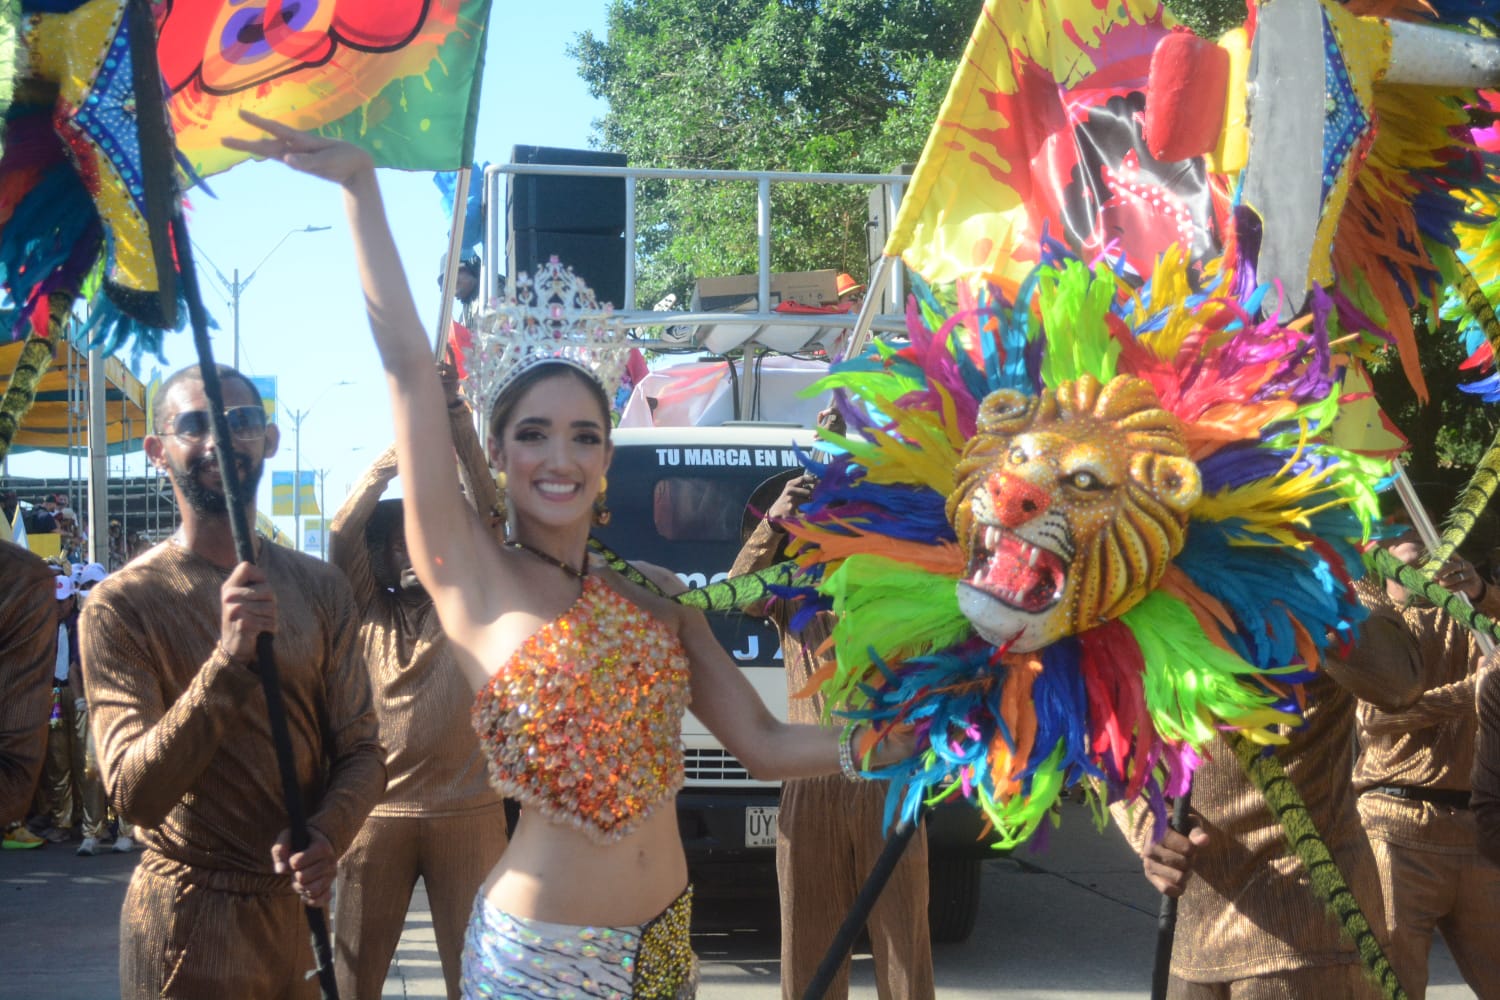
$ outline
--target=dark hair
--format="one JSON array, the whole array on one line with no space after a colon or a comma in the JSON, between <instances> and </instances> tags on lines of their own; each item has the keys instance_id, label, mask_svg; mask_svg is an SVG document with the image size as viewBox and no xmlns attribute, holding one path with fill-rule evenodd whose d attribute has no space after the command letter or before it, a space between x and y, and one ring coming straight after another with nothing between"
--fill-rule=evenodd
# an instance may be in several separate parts
<instances>
[{"instance_id":1,"label":"dark hair","mask_svg":"<svg viewBox=\"0 0 1500 1000\"><path fill-rule=\"evenodd\" d=\"M401 526L404 513L403 501L399 498L379 500L365 528L365 540L370 549L378 549L384 546L394 528Z\"/></svg>"},{"instance_id":2,"label":"dark hair","mask_svg":"<svg viewBox=\"0 0 1500 1000\"><path fill-rule=\"evenodd\" d=\"M167 377L157 389L156 400L165 400L169 392L178 384L189 381L202 382L203 378L200 366L196 364L183 368ZM235 379L248 388L256 406L264 406L260 392L248 376L229 366L216 363L215 368L221 382L227 379ZM160 424L164 411L159 404L155 409L155 421L157 425L152 428L153 433L162 434L164 429Z\"/></svg>"},{"instance_id":3,"label":"dark hair","mask_svg":"<svg viewBox=\"0 0 1500 1000\"><path fill-rule=\"evenodd\" d=\"M752 493L743 512L741 526L741 543L747 540L780 497L789 482L802 476L806 470L799 468L782 471L762 481Z\"/></svg>"},{"instance_id":4,"label":"dark hair","mask_svg":"<svg viewBox=\"0 0 1500 1000\"><path fill-rule=\"evenodd\" d=\"M548 360L536 363L516 377L498 396L491 410L488 425L491 440L500 440L505 426L511 418L515 408L522 396L534 386L550 378L570 375L588 388L600 409L606 439L611 429L611 406L602 386L596 379L575 364L559 360Z\"/></svg>"}]
</instances>

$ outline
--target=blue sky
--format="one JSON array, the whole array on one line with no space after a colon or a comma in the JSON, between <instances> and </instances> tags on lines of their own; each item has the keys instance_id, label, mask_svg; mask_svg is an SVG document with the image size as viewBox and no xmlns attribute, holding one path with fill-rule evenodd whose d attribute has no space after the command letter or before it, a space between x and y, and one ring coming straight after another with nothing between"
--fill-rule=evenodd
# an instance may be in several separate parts
<instances>
[{"instance_id":1,"label":"blue sky","mask_svg":"<svg viewBox=\"0 0 1500 1000\"><path fill-rule=\"evenodd\" d=\"M301 430L302 469L327 469L327 505L334 509L362 470L389 444L392 435L384 379L368 330L338 189L271 164L250 163L209 180L216 200L196 191L190 198L189 230L201 253L228 276L238 266L242 280L291 228L331 226L330 231L294 234L261 266L241 296L241 368L250 375L277 376L283 435L281 453L268 461L258 507L269 514L271 471L293 471L295 442L287 409L309 409ZM566 49L582 30L604 33L606 0L556 0L548 4L523 5L497 0L492 13L476 149L477 161L507 162L516 143L587 148L592 121L604 112L603 104L590 98ZM438 266L446 247L448 222L431 175L382 170L382 188L411 284L431 337L439 309ZM213 339L216 361L231 362L231 312L206 261L199 260L206 305L221 327ZM12 454L8 467L15 476L66 475L66 462L59 457ZM196 361L189 334L169 338L164 372ZM138 454L127 459L131 474L140 473L145 460ZM144 358L140 377L148 379L153 361ZM291 518L277 519L290 532Z\"/></svg>"}]
</instances>

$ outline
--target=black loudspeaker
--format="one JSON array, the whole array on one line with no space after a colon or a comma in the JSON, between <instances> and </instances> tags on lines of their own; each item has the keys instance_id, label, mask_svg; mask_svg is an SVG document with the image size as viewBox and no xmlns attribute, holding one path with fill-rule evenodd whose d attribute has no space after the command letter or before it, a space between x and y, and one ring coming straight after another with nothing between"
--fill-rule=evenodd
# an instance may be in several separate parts
<instances>
[{"instance_id":1,"label":"black loudspeaker","mask_svg":"<svg viewBox=\"0 0 1500 1000\"><path fill-rule=\"evenodd\" d=\"M555 233L620 234L625 229L625 182L623 178L604 178L511 174L507 206L508 228L512 230L536 230ZM549 147L513 146L512 164L535 164L624 167L627 163L625 154Z\"/></svg>"},{"instance_id":2,"label":"black loudspeaker","mask_svg":"<svg viewBox=\"0 0 1500 1000\"><path fill-rule=\"evenodd\" d=\"M606 235L521 229L508 232L507 257L511 278L522 272L533 274L554 255L594 291L599 305L610 303L618 309L630 308L624 301L625 287L625 243L622 234Z\"/></svg>"}]
</instances>

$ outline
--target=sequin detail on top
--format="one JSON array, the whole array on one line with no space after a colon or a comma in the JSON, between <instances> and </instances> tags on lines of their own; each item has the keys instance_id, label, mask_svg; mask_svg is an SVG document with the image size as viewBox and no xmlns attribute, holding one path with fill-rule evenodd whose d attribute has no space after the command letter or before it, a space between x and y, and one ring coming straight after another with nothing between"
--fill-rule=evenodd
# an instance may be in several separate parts
<instances>
[{"instance_id":1,"label":"sequin detail on top","mask_svg":"<svg viewBox=\"0 0 1500 1000\"><path fill-rule=\"evenodd\" d=\"M591 575L584 579L582 594L569 610L530 637L477 695L470 717L485 753L491 782L497 790L606 844L630 834L654 806L673 797L684 782L680 727L689 699L688 663L677 637L660 622Z\"/></svg>"}]
</instances>

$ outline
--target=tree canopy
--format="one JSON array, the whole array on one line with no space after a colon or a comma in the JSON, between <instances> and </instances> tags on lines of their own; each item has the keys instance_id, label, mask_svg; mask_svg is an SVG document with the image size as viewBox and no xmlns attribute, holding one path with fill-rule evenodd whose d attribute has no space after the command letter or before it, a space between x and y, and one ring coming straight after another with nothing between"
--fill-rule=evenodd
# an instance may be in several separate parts
<instances>
[{"instance_id":1,"label":"tree canopy","mask_svg":"<svg viewBox=\"0 0 1500 1000\"><path fill-rule=\"evenodd\" d=\"M581 33L570 51L592 93L606 101L609 110L595 125L595 145L627 154L632 165L657 167L883 173L918 158L983 0L614 0L609 8L607 36ZM639 302L650 303L669 291L686 296L694 278L754 272L757 258L754 185L653 181L638 189ZM772 266L779 271L835 267L863 279L868 268L867 192L848 188L778 185L773 196Z\"/></svg>"},{"instance_id":2,"label":"tree canopy","mask_svg":"<svg viewBox=\"0 0 1500 1000\"><path fill-rule=\"evenodd\" d=\"M1412 315L1419 335L1421 365L1430 394L1427 403L1418 402L1391 348L1371 368L1374 395L1410 444L1404 459L1407 471L1434 521L1442 521L1500 427L1491 406L1460 390L1458 385L1479 380L1479 373L1459 369L1466 355L1451 322L1430 324L1422 312ZM1487 512L1471 534L1466 550L1475 559L1500 545L1500 519Z\"/></svg>"}]
</instances>

